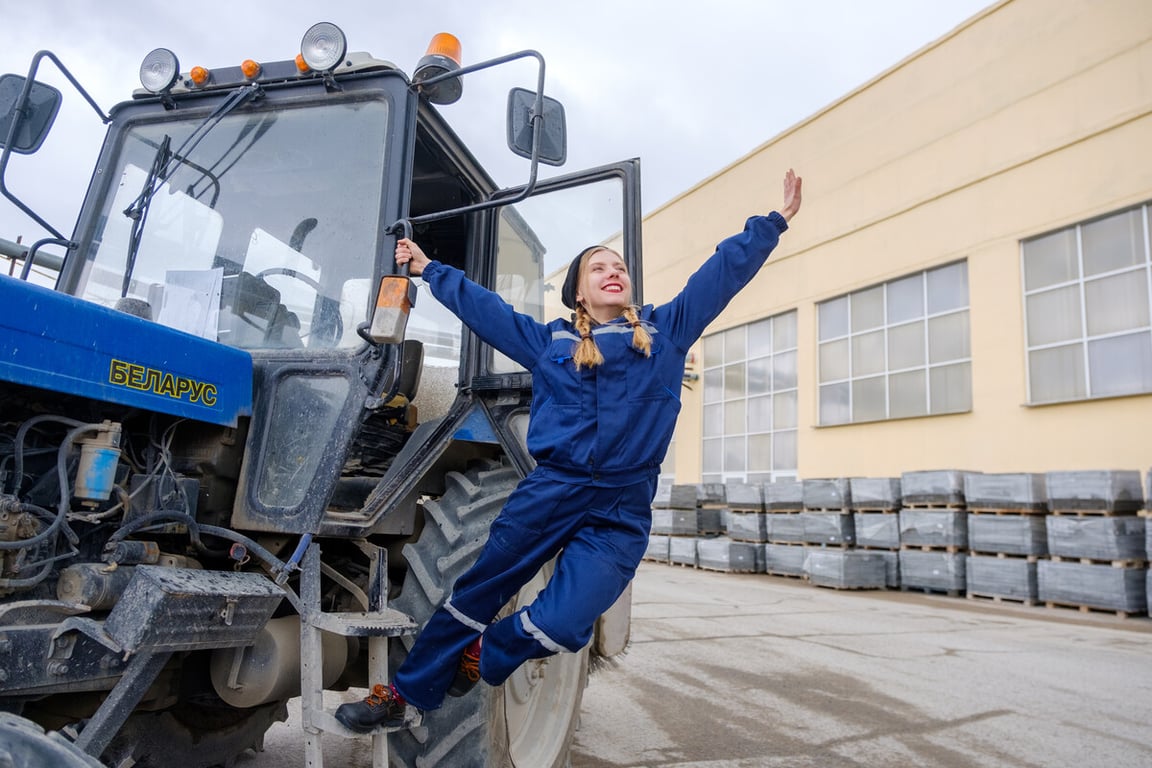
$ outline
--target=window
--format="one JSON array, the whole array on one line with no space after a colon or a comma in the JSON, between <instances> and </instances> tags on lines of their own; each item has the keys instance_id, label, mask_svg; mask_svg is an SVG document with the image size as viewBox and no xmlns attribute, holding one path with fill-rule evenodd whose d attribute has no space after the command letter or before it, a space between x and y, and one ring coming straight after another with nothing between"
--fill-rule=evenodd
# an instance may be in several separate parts
<instances>
[{"instance_id":1,"label":"window","mask_svg":"<svg viewBox=\"0 0 1152 768\"><path fill-rule=\"evenodd\" d=\"M967 411L971 409L971 367L967 267L963 261L904 277L818 304L819 421L822 426Z\"/></svg>"},{"instance_id":2,"label":"window","mask_svg":"<svg viewBox=\"0 0 1152 768\"><path fill-rule=\"evenodd\" d=\"M705 337L703 341L703 482L721 482L727 479L742 479L755 482L795 476L797 468L797 313L792 311Z\"/></svg>"},{"instance_id":3,"label":"window","mask_svg":"<svg viewBox=\"0 0 1152 768\"><path fill-rule=\"evenodd\" d=\"M1152 392L1152 263L1149 244L1149 204L1022 242L1022 253L1029 401L1036 404Z\"/></svg>"}]
</instances>

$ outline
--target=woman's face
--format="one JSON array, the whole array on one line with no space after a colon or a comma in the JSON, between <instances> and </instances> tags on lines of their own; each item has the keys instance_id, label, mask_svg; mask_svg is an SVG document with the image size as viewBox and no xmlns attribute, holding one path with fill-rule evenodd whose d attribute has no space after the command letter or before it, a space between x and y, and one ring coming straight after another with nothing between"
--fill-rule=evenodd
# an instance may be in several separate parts
<instances>
[{"instance_id":1,"label":"woman's face","mask_svg":"<svg viewBox=\"0 0 1152 768\"><path fill-rule=\"evenodd\" d=\"M632 286L627 267L621 257L610 250L602 249L593 252L586 258L581 270L576 298L594 318L601 322L619 317L625 308L632 303Z\"/></svg>"}]
</instances>

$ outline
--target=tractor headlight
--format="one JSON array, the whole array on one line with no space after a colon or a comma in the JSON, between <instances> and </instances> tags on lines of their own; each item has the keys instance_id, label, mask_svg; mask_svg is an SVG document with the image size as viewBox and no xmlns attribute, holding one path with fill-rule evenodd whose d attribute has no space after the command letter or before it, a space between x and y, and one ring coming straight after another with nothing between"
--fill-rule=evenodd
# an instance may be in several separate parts
<instances>
[{"instance_id":1,"label":"tractor headlight","mask_svg":"<svg viewBox=\"0 0 1152 768\"><path fill-rule=\"evenodd\" d=\"M304 61L311 70L319 72L329 72L339 65L344 58L346 51L346 38L342 30L334 24L326 22L322 22L314 25L306 32L301 42L301 55Z\"/></svg>"},{"instance_id":2,"label":"tractor headlight","mask_svg":"<svg viewBox=\"0 0 1152 768\"><path fill-rule=\"evenodd\" d=\"M144 59L140 68L140 80L143 87L151 93L158 94L168 91L175 83L179 75L179 64L176 56L171 50L164 48L157 48L149 53Z\"/></svg>"}]
</instances>

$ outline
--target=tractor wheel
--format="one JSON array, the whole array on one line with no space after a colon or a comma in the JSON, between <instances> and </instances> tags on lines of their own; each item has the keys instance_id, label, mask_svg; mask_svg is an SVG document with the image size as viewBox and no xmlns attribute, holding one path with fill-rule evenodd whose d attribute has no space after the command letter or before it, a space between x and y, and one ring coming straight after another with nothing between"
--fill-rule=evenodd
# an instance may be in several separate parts
<instances>
[{"instance_id":1,"label":"tractor wheel","mask_svg":"<svg viewBox=\"0 0 1152 768\"><path fill-rule=\"evenodd\" d=\"M502 686L494 688L481 683L463 698L448 697L443 708L425 714L422 726L390 735L391 756L396 766L456 768L558 768L567 764L569 748L575 733L588 670L588 648L576 654L564 653L524 664ZM409 569L394 607L410 615L422 626L448 595L456 579L474 562L487 538L489 526L520 478L513 468L492 461L446 477L446 493L438 499L425 503L426 524L418 540L404 547ZM505 607L505 612L532 601L553 571L550 563ZM406 654L406 646L395 641L390 663L395 670Z\"/></svg>"},{"instance_id":2,"label":"tractor wheel","mask_svg":"<svg viewBox=\"0 0 1152 768\"><path fill-rule=\"evenodd\" d=\"M9 713L0 713L0 766L7 768L105 768L98 760L82 751L69 741L57 734L46 734L39 725L22 717Z\"/></svg>"}]
</instances>

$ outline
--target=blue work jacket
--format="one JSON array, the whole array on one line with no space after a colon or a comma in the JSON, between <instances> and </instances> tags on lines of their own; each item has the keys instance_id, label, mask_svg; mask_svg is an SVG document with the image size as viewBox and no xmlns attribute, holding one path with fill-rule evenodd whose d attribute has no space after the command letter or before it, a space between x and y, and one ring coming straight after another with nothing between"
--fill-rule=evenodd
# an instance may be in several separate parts
<instances>
[{"instance_id":1,"label":"blue work jacket","mask_svg":"<svg viewBox=\"0 0 1152 768\"><path fill-rule=\"evenodd\" d=\"M593 328L593 335L605 361L598 367L576 369L572 356L580 335L570 320L557 319L545 324L515 310L499 296L467 279L462 271L431 260L422 273L434 296L482 339L533 373L533 394L526 446L541 470L563 481L605 487L619 487L643 481L658 471L672 436L680 408L680 392L687 351L734 297L758 272L788 226L779 212L748 218L743 232L723 240L675 298L661 306L644 305L638 314L653 339L650 357L632 347L632 330L622 318Z\"/></svg>"}]
</instances>

